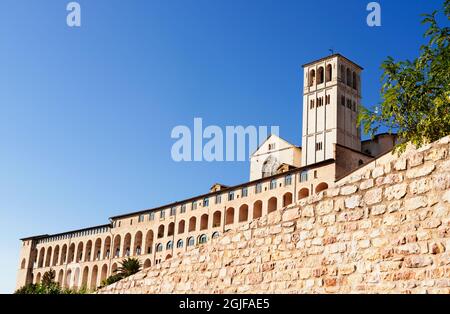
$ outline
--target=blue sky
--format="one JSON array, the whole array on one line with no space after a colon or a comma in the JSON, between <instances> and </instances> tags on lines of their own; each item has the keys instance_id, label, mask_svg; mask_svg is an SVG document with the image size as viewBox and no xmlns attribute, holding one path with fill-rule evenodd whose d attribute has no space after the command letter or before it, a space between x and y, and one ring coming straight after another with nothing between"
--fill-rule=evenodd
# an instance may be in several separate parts
<instances>
[{"instance_id":1,"label":"blue sky","mask_svg":"<svg viewBox=\"0 0 450 314\"><path fill-rule=\"evenodd\" d=\"M237 184L248 180L248 162L172 162L170 151L174 141L170 137L171 129L178 125L192 126L194 117L202 117L204 125L279 125L282 138L301 145L301 108L302 64L327 55L331 48L363 66L363 104L368 105L379 102L380 63L389 55L397 59L414 58L423 39L420 14L441 7L441 0L379 1L382 7L382 28L369 28L366 23L368 1L358 0L273 1L261 0L224 1L214 0L154 1L80 0L82 24L79 29L66 26L66 0L31 1L23 0L1 0L0 7L0 242L3 253L0 262L0 292L8 293L14 290L20 237L45 233L55 233L105 223L110 216L160 205L206 192L212 183Z\"/></svg>"}]
</instances>

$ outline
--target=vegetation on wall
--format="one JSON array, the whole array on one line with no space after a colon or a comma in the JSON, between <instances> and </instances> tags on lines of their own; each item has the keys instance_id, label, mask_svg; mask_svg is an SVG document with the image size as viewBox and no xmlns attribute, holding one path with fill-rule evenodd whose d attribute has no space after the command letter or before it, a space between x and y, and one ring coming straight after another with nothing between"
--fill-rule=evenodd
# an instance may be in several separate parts
<instances>
[{"instance_id":1,"label":"vegetation on wall","mask_svg":"<svg viewBox=\"0 0 450 314\"><path fill-rule=\"evenodd\" d=\"M84 294L89 292L85 287L78 289L73 289L65 288L61 287L58 283L54 281L56 274L54 270L50 269L49 271L45 272L40 283L33 284L33 283L25 285L14 292L16 294Z\"/></svg>"},{"instance_id":2,"label":"vegetation on wall","mask_svg":"<svg viewBox=\"0 0 450 314\"><path fill-rule=\"evenodd\" d=\"M390 132L397 132L400 140L396 148L399 152L404 150L408 141L419 147L435 141L450 134L450 50L449 46L450 34L450 27L439 27L438 19L439 10L429 14L425 14L422 23L429 26L423 37L428 39L428 43L421 47L419 57L411 61L396 61L391 57L384 61L381 67L383 71L382 80L382 103L373 110L362 107L360 111L359 122L363 127L365 132L373 136L383 126L388 128ZM442 12L446 21L450 21L450 0L445 0Z\"/></svg>"},{"instance_id":3,"label":"vegetation on wall","mask_svg":"<svg viewBox=\"0 0 450 314\"><path fill-rule=\"evenodd\" d=\"M120 263L120 267L116 270L114 275L109 276L109 277L102 281L101 286L102 287L112 284L122 279L132 275L140 271L140 270L142 266L138 259L136 258L129 258L122 260Z\"/></svg>"}]
</instances>

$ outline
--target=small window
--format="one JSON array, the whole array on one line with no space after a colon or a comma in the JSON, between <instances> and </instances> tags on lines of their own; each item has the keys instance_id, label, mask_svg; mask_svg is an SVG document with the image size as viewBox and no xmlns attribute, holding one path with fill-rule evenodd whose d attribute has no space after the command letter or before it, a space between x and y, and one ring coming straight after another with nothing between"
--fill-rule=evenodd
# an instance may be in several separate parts
<instances>
[{"instance_id":1,"label":"small window","mask_svg":"<svg viewBox=\"0 0 450 314\"><path fill-rule=\"evenodd\" d=\"M157 244L156 248L156 252L162 252L163 248L163 246L160 242L159 244Z\"/></svg>"},{"instance_id":2,"label":"small window","mask_svg":"<svg viewBox=\"0 0 450 314\"><path fill-rule=\"evenodd\" d=\"M165 218L165 210L161 210L160 213L160 217L161 219Z\"/></svg>"},{"instance_id":3,"label":"small window","mask_svg":"<svg viewBox=\"0 0 450 314\"><path fill-rule=\"evenodd\" d=\"M149 215L149 219L150 221L154 220L155 216L154 212L150 212Z\"/></svg>"},{"instance_id":4,"label":"small window","mask_svg":"<svg viewBox=\"0 0 450 314\"><path fill-rule=\"evenodd\" d=\"M144 220L144 215L140 215L138 221L139 222L143 222Z\"/></svg>"},{"instance_id":5,"label":"small window","mask_svg":"<svg viewBox=\"0 0 450 314\"><path fill-rule=\"evenodd\" d=\"M345 107L346 101L346 100L345 96L341 96L341 105Z\"/></svg>"},{"instance_id":6,"label":"small window","mask_svg":"<svg viewBox=\"0 0 450 314\"><path fill-rule=\"evenodd\" d=\"M230 201L234 200L234 191L232 191L228 193L228 200Z\"/></svg>"},{"instance_id":7,"label":"small window","mask_svg":"<svg viewBox=\"0 0 450 314\"><path fill-rule=\"evenodd\" d=\"M275 143L271 143L273 144L269 144L269 150L271 150L275 149L276 145Z\"/></svg>"},{"instance_id":8,"label":"small window","mask_svg":"<svg viewBox=\"0 0 450 314\"><path fill-rule=\"evenodd\" d=\"M260 183L256 184L255 189L255 193L257 194L262 192L262 185L263 184Z\"/></svg>"},{"instance_id":9,"label":"small window","mask_svg":"<svg viewBox=\"0 0 450 314\"><path fill-rule=\"evenodd\" d=\"M322 151L323 149L323 143L322 142L318 142L317 144L316 142L316 151Z\"/></svg>"},{"instance_id":10,"label":"small window","mask_svg":"<svg viewBox=\"0 0 450 314\"><path fill-rule=\"evenodd\" d=\"M314 109L315 105L315 102L313 98L311 101L310 99L310 109Z\"/></svg>"},{"instance_id":11,"label":"small window","mask_svg":"<svg viewBox=\"0 0 450 314\"><path fill-rule=\"evenodd\" d=\"M309 171L305 170L301 172L300 175L300 182L304 182L308 181L308 172Z\"/></svg>"},{"instance_id":12,"label":"small window","mask_svg":"<svg viewBox=\"0 0 450 314\"><path fill-rule=\"evenodd\" d=\"M177 244L177 248L182 248L184 245L183 240L179 239L181 240L178 240Z\"/></svg>"},{"instance_id":13,"label":"small window","mask_svg":"<svg viewBox=\"0 0 450 314\"><path fill-rule=\"evenodd\" d=\"M209 205L209 198L204 198L203 203L203 207L208 207Z\"/></svg>"},{"instance_id":14,"label":"small window","mask_svg":"<svg viewBox=\"0 0 450 314\"><path fill-rule=\"evenodd\" d=\"M317 179L318 177L318 175L317 170L314 170L314 178Z\"/></svg>"},{"instance_id":15,"label":"small window","mask_svg":"<svg viewBox=\"0 0 450 314\"><path fill-rule=\"evenodd\" d=\"M277 185L277 181L274 179L272 180L271 180L270 184L270 188L271 190L276 189Z\"/></svg>"},{"instance_id":16,"label":"small window","mask_svg":"<svg viewBox=\"0 0 450 314\"><path fill-rule=\"evenodd\" d=\"M218 204L222 203L221 202L221 195L219 194L220 195L216 195L215 199L215 203Z\"/></svg>"},{"instance_id":17,"label":"small window","mask_svg":"<svg viewBox=\"0 0 450 314\"><path fill-rule=\"evenodd\" d=\"M176 215L176 207L172 207L170 210L170 216L172 216Z\"/></svg>"},{"instance_id":18,"label":"small window","mask_svg":"<svg viewBox=\"0 0 450 314\"><path fill-rule=\"evenodd\" d=\"M219 237L220 233L216 231L216 233L215 231L212 235L213 240L214 239L218 237Z\"/></svg>"},{"instance_id":19,"label":"small window","mask_svg":"<svg viewBox=\"0 0 450 314\"><path fill-rule=\"evenodd\" d=\"M352 107L352 103L351 99L347 99L347 108L351 109Z\"/></svg>"},{"instance_id":20,"label":"small window","mask_svg":"<svg viewBox=\"0 0 450 314\"><path fill-rule=\"evenodd\" d=\"M199 244L203 244L207 242L207 236L204 234L203 234L199 236L198 244L199 242Z\"/></svg>"},{"instance_id":21,"label":"small window","mask_svg":"<svg viewBox=\"0 0 450 314\"><path fill-rule=\"evenodd\" d=\"M194 200L194 202L192 202L192 210L196 210L197 208L197 204Z\"/></svg>"},{"instance_id":22,"label":"small window","mask_svg":"<svg viewBox=\"0 0 450 314\"><path fill-rule=\"evenodd\" d=\"M183 204L180 209L180 213L185 213L186 211L186 206L187 205Z\"/></svg>"},{"instance_id":23,"label":"small window","mask_svg":"<svg viewBox=\"0 0 450 314\"><path fill-rule=\"evenodd\" d=\"M243 188L242 189L242 197L247 197L248 195L248 189L249 188L245 187Z\"/></svg>"},{"instance_id":24,"label":"small window","mask_svg":"<svg viewBox=\"0 0 450 314\"><path fill-rule=\"evenodd\" d=\"M166 250L171 250L173 247L173 241L169 241L166 246Z\"/></svg>"},{"instance_id":25,"label":"small window","mask_svg":"<svg viewBox=\"0 0 450 314\"><path fill-rule=\"evenodd\" d=\"M187 245L189 246L193 246L195 243L195 241L193 237L189 237L187 243L188 241Z\"/></svg>"},{"instance_id":26,"label":"small window","mask_svg":"<svg viewBox=\"0 0 450 314\"><path fill-rule=\"evenodd\" d=\"M331 102L331 95L326 95L325 100L326 98L326 105L329 105Z\"/></svg>"},{"instance_id":27,"label":"small window","mask_svg":"<svg viewBox=\"0 0 450 314\"><path fill-rule=\"evenodd\" d=\"M285 178L285 186L288 186L292 184L292 175L287 175Z\"/></svg>"}]
</instances>

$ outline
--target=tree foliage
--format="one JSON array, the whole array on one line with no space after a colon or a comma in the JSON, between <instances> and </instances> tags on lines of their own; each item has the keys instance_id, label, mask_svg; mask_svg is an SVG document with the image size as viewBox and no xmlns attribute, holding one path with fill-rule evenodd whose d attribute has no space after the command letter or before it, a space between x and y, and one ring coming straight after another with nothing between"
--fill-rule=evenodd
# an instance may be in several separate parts
<instances>
[{"instance_id":1,"label":"tree foliage","mask_svg":"<svg viewBox=\"0 0 450 314\"><path fill-rule=\"evenodd\" d=\"M418 147L437 140L450 134L450 50L449 46L450 32L450 27L440 27L437 20L439 10L429 14L425 14L422 23L429 26L423 37L428 39L427 43L420 48L420 55L416 59L396 62L392 57L388 57L381 67L383 71L382 79L382 103L373 110L361 107L359 118L359 123L363 125L364 131L372 136L383 126L388 128L390 132L397 132L399 139L399 143L396 148L402 152L405 148L408 141ZM446 22L450 20L450 0L445 0L442 11Z\"/></svg>"},{"instance_id":2,"label":"tree foliage","mask_svg":"<svg viewBox=\"0 0 450 314\"><path fill-rule=\"evenodd\" d=\"M14 292L16 294L83 294L88 293L87 288L82 288L78 290L66 288L62 288L58 283L54 281L56 274L54 270L50 269L49 271L45 272L42 278L42 282L34 284L33 283L25 285Z\"/></svg>"}]
</instances>

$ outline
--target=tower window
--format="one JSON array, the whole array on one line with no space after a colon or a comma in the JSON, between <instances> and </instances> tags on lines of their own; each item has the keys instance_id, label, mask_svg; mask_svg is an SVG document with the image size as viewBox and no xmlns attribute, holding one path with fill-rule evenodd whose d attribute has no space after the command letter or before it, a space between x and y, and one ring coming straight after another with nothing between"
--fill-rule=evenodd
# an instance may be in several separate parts
<instances>
[{"instance_id":1,"label":"tower window","mask_svg":"<svg viewBox=\"0 0 450 314\"><path fill-rule=\"evenodd\" d=\"M351 83L352 78L350 69L347 68L346 75L346 84L351 87L352 85L352 81Z\"/></svg>"},{"instance_id":2,"label":"tower window","mask_svg":"<svg viewBox=\"0 0 450 314\"><path fill-rule=\"evenodd\" d=\"M324 68L322 67L320 67L318 71L318 84L322 84L324 81Z\"/></svg>"},{"instance_id":3,"label":"tower window","mask_svg":"<svg viewBox=\"0 0 450 314\"><path fill-rule=\"evenodd\" d=\"M316 151L320 151L323 150L323 143L322 142L318 142L317 144L316 142Z\"/></svg>"},{"instance_id":4,"label":"tower window","mask_svg":"<svg viewBox=\"0 0 450 314\"><path fill-rule=\"evenodd\" d=\"M331 95L326 95L325 99L326 105L329 105L331 102Z\"/></svg>"},{"instance_id":5,"label":"tower window","mask_svg":"<svg viewBox=\"0 0 450 314\"><path fill-rule=\"evenodd\" d=\"M310 100L310 109L313 109L314 107L315 100L314 102L314 100Z\"/></svg>"},{"instance_id":6,"label":"tower window","mask_svg":"<svg viewBox=\"0 0 450 314\"><path fill-rule=\"evenodd\" d=\"M345 96L341 96L341 105L345 107L345 100L346 102Z\"/></svg>"},{"instance_id":7,"label":"tower window","mask_svg":"<svg viewBox=\"0 0 450 314\"><path fill-rule=\"evenodd\" d=\"M326 82L330 82L332 79L332 65L330 64L328 64L326 68Z\"/></svg>"},{"instance_id":8,"label":"tower window","mask_svg":"<svg viewBox=\"0 0 450 314\"><path fill-rule=\"evenodd\" d=\"M269 150L271 150L275 149L276 146L275 143L271 143L273 144L269 144Z\"/></svg>"},{"instance_id":9,"label":"tower window","mask_svg":"<svg viewBox=\"0 0 450 314\"><path fill-rule=\"evenodd\" d=\"M314 85L315 81L315 70L311 70L309 74L309 85L310 87Z\"/></svg>"},{"instance_id":10,"label":"tower window","mask_svg":"<svg viewBox=\"0 0 450 314\"><path fill-rule=\"evenodd\" d=\"M357 73L353 72L352 77L353 85L352 83L353 89L357 89L357 85L356 74Z\"/></svg>"},{"instance_id":11,"label":"tower window","mask_svg":"<svg viewBox=\"0 0 450 314\"><path fill-rule=\"evenodd\" d=\"M352 107L352 103L351 99L347 99L347 108L351 109Z\"/></svg>"}]
</instances>

